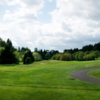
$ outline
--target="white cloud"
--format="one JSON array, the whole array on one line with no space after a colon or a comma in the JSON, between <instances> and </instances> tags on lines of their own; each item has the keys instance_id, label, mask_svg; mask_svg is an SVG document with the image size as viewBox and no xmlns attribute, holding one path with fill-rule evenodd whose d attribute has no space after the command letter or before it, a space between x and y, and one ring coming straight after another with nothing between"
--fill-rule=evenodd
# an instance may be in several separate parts
<instances>
[{"instance_id":1,"label":"white cloud","mask_svg":"<svg viewBox=\"0 0 100 100\"><path fill-rule=\"evenodd\" d=\"M0 4L7 4L7 0L0 0Z\"/></svg>"},{"instance_id":2,"label":"white cloud","mask_svg":"<svg viewBox=\"0 0 100 100\"><path fill-rule=\"evenodd\" d=\"M11 21L18 20L18 22L21 18L21 20L26 19L31 19L31 21L34 20L36 20L37 16L38 18L38 13L40 13L39 10L43 7L44 3L44 0L14 0L10 1L8 0L7 3L9 5L19 5L15 10L14 12L11 12L7 10L4 16L3 20L6 20L4 21L9 20L13 20Z\"/></svg>"},{"instance_id":3,"label":"white cloud","mask_svg":"<svg viewBox=\"0 0 100 100\"><path fill-rule=\"evenodd\" d=\"M84 44L99 42L100 33L99 35L100 29L100 10L99 12L100 5L100 1L98 0L56 0L57 8L53 10L55 11L50 12L52 19L51 23L44 24L40 24L42 23L38 21L38 16L41 16L40 11L42 7L43 9L44 4L44 0L11 0L13 1L5 0L7 1L2 0L2 3L6 3L10 6L11 5L19 5L14 11L14 12L9 11L11 10L6 10L3 20L5 21L1 23L0 24L0 36L4 38L6 38L8 37L12 39L15 38L17 39L12 41L15 41L14 45L27 46L29 46L32 50L36 47L40 49L42 48L47 49L57 49L62 50L66 48L82 47L82 45L86 45ZM52 0L48 0L51 1L52 3Z\"/></svg>"},{"instance_id":4,"label":"white cloud","mask_svg":"<svg viewBox=\"0 0 100 100\"><path fill-rule=\"evenodd\" d=\"M49 0L47 1L52 2L54 0Z\"/></svg>"}]
</instances>

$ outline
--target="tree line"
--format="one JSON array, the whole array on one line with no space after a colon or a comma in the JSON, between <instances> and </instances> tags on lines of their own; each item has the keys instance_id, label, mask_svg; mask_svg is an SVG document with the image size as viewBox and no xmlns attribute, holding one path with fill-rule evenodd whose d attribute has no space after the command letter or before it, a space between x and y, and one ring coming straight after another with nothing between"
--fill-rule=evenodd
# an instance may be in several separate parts
<instances>
[{"instance_id":1,"label":"tree line","mask_svg":"<svg viewBox=\"0 0 100 100\"><path fill-rule=\"evenodd\" d=\"M57 60L69 61L74 60L82 61L91 60L100 59L100 42L93 45L90 44L82 47L82 49L75 48L73 49L66 49L62 52L64 53L61 53L57 50L38 50L36 47L33 53L29 48L25 47L20 48L19 46L18 49L14 48L10 39L7 39L7 41L4 41L1 37L0 40L0 64L14 64L12 63L19 64L21 62L23 62L23 64L29 64L35 61L48 60L50 59Z\"/></svg>"},{"instance_id":2,"label":"tree line","mask_svg":"<svg viewBox=\"0 0 100 100\"><path fill-rule=\"evenodd\" d=\"M82 47L82 49L75 48L73 49L66 49L65 48L64 53L67 52L71 53L72 54L79 51L85 52L88 51L97 51L95 50L100 51L100 42L96 43L94 45L90 44Z\"/></svg>"}]
</instances>

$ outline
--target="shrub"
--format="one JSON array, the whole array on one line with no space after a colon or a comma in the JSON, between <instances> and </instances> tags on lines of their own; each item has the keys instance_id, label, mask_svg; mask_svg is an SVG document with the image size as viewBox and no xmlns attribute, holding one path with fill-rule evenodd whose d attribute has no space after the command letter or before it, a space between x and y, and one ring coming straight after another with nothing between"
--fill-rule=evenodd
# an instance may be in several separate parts
<instances>
[{"instance_id":1,"label":"shrub","mask_svg":"<svg viewBox=\"0 0 100 100\"><path fill-rule=\"evenodd\" d=\"M92 53L94 53L96 58L98 58L100 56L100 52L99 51L95 51Z\"/></svg>"},{"instance_id":2,"label":"shrub","mask_svg":"<svg viewBox=\"0 0 100 100\"><path fill-rule=\"evenodd\" d=\"M89 61L88 56L89 55L87 55L83 57L83 60L87 61L88 59Z\"/></svg>"},{"instance_id":3,"label":"shrub","mask_svg":"<svg viewBox=\"0 0 100 100\"><path fill-rule=\"evenodd\" d=\"M75 54L74 52L71 56L72 60L75 60Z\"/></svg>"},{"instance_id":4,"label":"shrub","mask_svg":"<svg viewBox=\"0 0 100 100\"><path fill-rule=\"evenodd\" d=\"M62 54L60 53L55 54L52 58L54 60L60 60L60 58Z\"/></svg>"},{"instance_id":5,"label":"shrub","mask_svg":"<svg viewBox=\"0 0 100 100\"><path fill-rule=\"evenodd\" d=\"M46 53L45 58L47 60L51 58L50 55L50 53Z\"/></svg>"},{"instance_id":6,"label":"shrub","mask_svg":"<svg viewBox=\"0 0 100 100\"><path fill-rule=\"evenodd\" d=\"M78 59L79 52L76 52L75 55L75 60L79 60Z\"/></svg>"},{"instance_id":7,"label":"shrub","mask_svg":"<svg viewBox=\"0 0 100 100\"><path fill-rule=\"evenodd\" d=\"M30 57L27 57L25 60L25 64L31 64L32 62Z\"/></svg>"},{"instance_id":8,"label":"shrub","mask_svg":"<svg viewBox=\"0 0 100 100\"><path fill-rule=\"evenodd\" d=\"M23 58L23 63L26 64L25 61L27 57L30 57L32 62L34 62L34 56L33 56L31 51L29 50L30 51L26 51Z\"/></svg>"},{"instance_id":9,"label":"shrub","mask_svg":"<svg viewBox=\"0 0 100 100\"><path fill-rule=\"evenodd\" d=\"M85 60L95 60L95 54L93 53L86 55L82 58Z\"/></svg>"},{"instance_id":10,"label":"shrub","mask_svg":"<svg viewBox=\"0 0 100 100\"><path fill-rule=\"evenodd\" d=\"M87 51L84 53L85 55L89 54L89 51Z\"/></svg>"},{"instance_id":11,"label":"shrub","mask_svg":"<svg viewBox=\"0 0 100 100\"><path fill-rule=\"evenodd\" d=\"M60 60L67 61L71 61L71 54L67 53L66 53L62 54L62 56L60 58Z\"/></svg>"},{"instance_id":12,"label":"shrub","mask_svg":"<svg viewBox=\"0 0 100 100\"><path fill-rule=\"evenodd\" d=\"M34 51L33 55L35 59L35 61L41 61L42 59L41 55L39 53L35 52Z\"/></svg>"},{"instance_id":13,"label":"shrub","mask_svg":"<svg viewBox=\"0 0 100 100\"><path fill-rule=\"evenodd\" d=\"M84 56L84 52L80 51L78 54L78 60L82 61Z\"/></svg>"},{"instance_id":14,"label":"shrub","mask_svg":"<svg viewBox=\"0 0 100 100\"><path fill-rule=\"evenodd\" d=\"M56 55L55 55L50 59L56 60Z\"/></svg>"},{"instance_id":15,"label":"shrub","mask_svg":"<svg viewBox=\"0 0 100 100\"><path fill-rule=\"evenodd\" d=\"M80 51L79 51L75 53L75 60L79 60L82 61L84 56L84 52Z\"/></svg>"},{"instance_id":16,"label":"shrub","mask_svg":"<svg viewBox=\"0 0 100 100\"><path fill-rule=\"evenodd\" d=\"M95 60L98 60L98 58L95 58Z\"/></svg>"}]
</instances>

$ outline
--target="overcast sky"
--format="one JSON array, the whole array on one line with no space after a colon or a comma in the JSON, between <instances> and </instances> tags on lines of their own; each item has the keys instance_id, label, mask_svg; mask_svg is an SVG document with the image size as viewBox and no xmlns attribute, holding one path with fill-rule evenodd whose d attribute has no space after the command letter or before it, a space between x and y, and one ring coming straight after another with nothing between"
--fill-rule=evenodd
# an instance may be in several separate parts
<instances>
[{"instance_id":1,"label":"overcast sky","mask_svg":"<svg viewBox=\"0 0 100 100\"><path fill-rule=\"evenodd\" d=\"M8 38L10 38L12 42L15 47L28 47L33 51L36 46L39 49L47 49L51 50L53 49L57 50L62 51L65 49L82 48L82 46L95 43L100 42L100 0L0 0L0 37L5 40Z\"/></svg>"}]
</instances>

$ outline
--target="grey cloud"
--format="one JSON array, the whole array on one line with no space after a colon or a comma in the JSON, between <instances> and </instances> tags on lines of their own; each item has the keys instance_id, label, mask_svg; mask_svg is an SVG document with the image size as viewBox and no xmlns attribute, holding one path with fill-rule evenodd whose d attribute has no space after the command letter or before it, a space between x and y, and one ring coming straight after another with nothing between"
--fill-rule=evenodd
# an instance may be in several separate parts
<instances>
[{"instance_id":1,"label":"grey cloud","mask_svg":"<svg viewBox=\"0 0 100 100\"><path fill-rule=\"evenodd\" d=\"M87 25L92 28L100 28L100 22L96 23L88 23Z\"/></svg>"},{"instance_id":2,"label":"grey cloud","mask_svg":"<svg viewBox=\"0 0 100 100\"><path fill-rule=\"evenodd\" d=\"M88 20L89 19L91 19L95 21L100 21L100 11L98 12L94 11L96 12L89 14ZM99 9L100 9L100 8L99 7Z\"/></svg>"}]
</instances>

